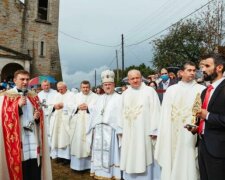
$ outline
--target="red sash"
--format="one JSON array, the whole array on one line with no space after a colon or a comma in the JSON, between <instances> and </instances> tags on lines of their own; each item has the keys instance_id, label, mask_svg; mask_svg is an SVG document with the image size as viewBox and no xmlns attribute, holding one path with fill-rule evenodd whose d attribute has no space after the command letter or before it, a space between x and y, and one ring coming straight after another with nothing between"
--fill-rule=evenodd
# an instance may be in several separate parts
<instances>
[{"instance_id":1,"label":"red sash","mask_svg":"<svg viewBox=\"0 0 225 180\"><path fill-rule=\"evenodd\" d=\"M20 122L18 110L18 101L20 97L21 96L15 95L5 95L4 98L2 106L2 124L4 141L5 153L7 164L9 176L11 180L22 180L22 161L21 154L22 152L21 147L22 143L20 137L21 137L20 126ZM39 109L38 101L39 103L39 101L37 96L28 96L29 99L35 109ZM43 111L39 110L40 112L40 124L41 132L42 136L41 137L42 143L43 141ZM40 154L40 148L38 148L36 153Z\"/></svg>"}]
</instances>

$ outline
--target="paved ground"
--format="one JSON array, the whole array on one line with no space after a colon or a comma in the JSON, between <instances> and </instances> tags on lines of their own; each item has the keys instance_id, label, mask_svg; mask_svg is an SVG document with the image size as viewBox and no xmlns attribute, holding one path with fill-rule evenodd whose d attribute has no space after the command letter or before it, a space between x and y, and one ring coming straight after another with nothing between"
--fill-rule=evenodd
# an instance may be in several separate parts
<instances>
[{"instance_id":1,"label":"paved ground","mask_svg":"<svg viewBox=\"0 0 225 180\"><path fill-rule=\"evenodd\" d=\"M90 175L89 171L79 172L75 171L71 169L70 169L69 165L64 165L60 163L56 163L56 160L52 160L52 166L53 176L53 180L93 180L93 179Z\"/></svg>"}]
</instances>

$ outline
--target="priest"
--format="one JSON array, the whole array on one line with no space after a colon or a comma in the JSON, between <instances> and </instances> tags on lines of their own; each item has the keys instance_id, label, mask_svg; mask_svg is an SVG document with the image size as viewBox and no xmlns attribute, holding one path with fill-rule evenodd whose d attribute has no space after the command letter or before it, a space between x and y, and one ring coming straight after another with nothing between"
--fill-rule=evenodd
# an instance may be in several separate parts
<instances>
[{"instance_id":1,"label":"priest","mask_svg":"<svg viewBox=\"0 0 225 180\"><path fill-rule=\"evenodd\" d=\"M29 179L37 180L52 180L52 174L49 154L47 138L45 131L44 125L44 119L43 112L39 104L39 99L36 93L28 90L27 89L30 76L28 71L23 70L17 70L14 74L14 81L16 86L12 89L5 92L0 96L0 143L1 150L0 151L0 180L31 180Z\"/></svg>"},{"instance_id":2,"label":"priest","mask_svg":"<svg viewBox=\"0 0 225 180\"><path fill-rule=\"evenodd\" d=\"M180 72L182 77L181 81L178 82L178 84L171 86L166 91L162 105L161 118L155 156L158 162L161 167L161 180L174 180L178 179L187 180L199 180L199 175L196 160L197 156L196 152L196 139L197 137L188 132L184 127L187 127L187 125L194 125L195 121L195 115L192 111L195 102L200 104L202 103L194 100L199 98L197 98L197 94L200 95L202 91L205 87L199 84L194 80L195 78L196 68L194 63L190 62L186 62L181 68Z\"/></svg>"},{"instance_id":3,"label":"priest","mask_svg":"<svg viewBox=\"0 0 225 180\"><path fill-rule=\"evenodd\" d=\"M153 172L154 165L153 152L153 146L155 137L155 133L157 130L159 120L160 106L160 102L157 94L154 89L145 85L142 81L142 76L140 71L133 69L128 72L128 81L130 85L126 91L122 94L122 121L120 122L120 126L122 130L121 158L120 164L121 168L124 172L124 179L128 180L132 179L149 180L153 179L154 176L156 176Z\"/></svg>"},{"instance_id":4,"label":"priest","mask_svg":"<svg viewBox=\"0 0 225 180\"><path fill-rule=\"evenodd\" d=\"M115 85L114 80L114 72L109 70L105 70L107 71L103 71L101 75L103 87L105 94L101 95L97 101L95 107L91 113L91 123L88 132L89 141L92 146L92 153L91 172L91 176L97 179L121 179L121 173L119 165L119 145L117 133L118 132L118 122L121 117L120 115L121 105L121 96L114 92Z\"/></svg>"},{"instance_id":5,"label":"priest","mask_svg":"<svg viewBox=\"0 0 225 180\"><path fill-rule=\"evenodd\" d=\"M90 82L85 80L81 82L80 87L81 92L75 95L75 106L73 110L70 119L71 117L70 124L70 129L71 151L71 161L70 165L71 169L73 169L79 171L87 169L90 169L91 160L90 153L90 147L87 142L86 133L90 123L89 117L91 112L93 108L96 104L96 101L98 97L98 95L92 92L91 89Z\"/></svg>"},{"instance_id":6,"label":"priest","mask_svg":"<svg viewBox=\"0 0 225 180\"><path fill-rule=\"evenodd\" d=\"M50 88L50 82L48 80L44 80L41 84L42 92L41 90L38 94L39 100L40 98L41 105L43 108L45 119L46 130L48 138L48 139L49 148L51 144L50 139L50 118L54 107L54 98L57 93L57 91Z\"/></svg>"},{"instance_id":7,"label":"priest","mask_svg":"<svg viewBox=\"0 0 225 180\"><path fill-rule=\"evenodd\" d=\"M62 162L68 164L70 160L70 142L69 119L71 112L72 114L72 109L74 106L75 100L74 93L70 92L67 88L67 87L66 83L62 82L58 82L57 84L57 88L59 93L55 96L54 110L54 114L52 116L50 121L54 123L52 124L51 145L51 156L53 159L57 158L58 162Z\"/></svg>"}]
</instances>

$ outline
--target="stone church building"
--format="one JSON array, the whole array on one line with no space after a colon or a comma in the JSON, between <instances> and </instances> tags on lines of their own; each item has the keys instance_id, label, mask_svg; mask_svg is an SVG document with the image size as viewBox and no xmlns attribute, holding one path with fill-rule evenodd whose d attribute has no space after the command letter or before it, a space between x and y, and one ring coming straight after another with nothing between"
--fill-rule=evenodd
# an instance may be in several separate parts
<instances>
[{"instance_id":1,"label":"stone church building","mask_svg":"<svg viewBox=\"0 0 225 180\"><path fill-rule=\"evenodd\" d=\"M58 81L62 79L59 51L58 42L58 31L59 9L59 0L0 0L0 82L4 79L11 79L15 71L19 69L24 69L30 72L32 77L40 75L50 75L56 78Z\"/></svg>"}]
</instances>

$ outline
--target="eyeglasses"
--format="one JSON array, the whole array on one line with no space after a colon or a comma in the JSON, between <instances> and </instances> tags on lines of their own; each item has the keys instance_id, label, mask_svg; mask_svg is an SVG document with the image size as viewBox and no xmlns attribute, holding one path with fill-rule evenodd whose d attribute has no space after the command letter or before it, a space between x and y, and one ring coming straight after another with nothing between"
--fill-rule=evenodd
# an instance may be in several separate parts
<instances>
[{"instance_id":1,"label":"eyeglasses","mask_svg":"<svg viewBox=\"0 0 225 180\"><path fill-rule=\"evenodd\" d=\"M161 75L164 75L169 73L161 73Z\"/></svg>"}]
</instances>

